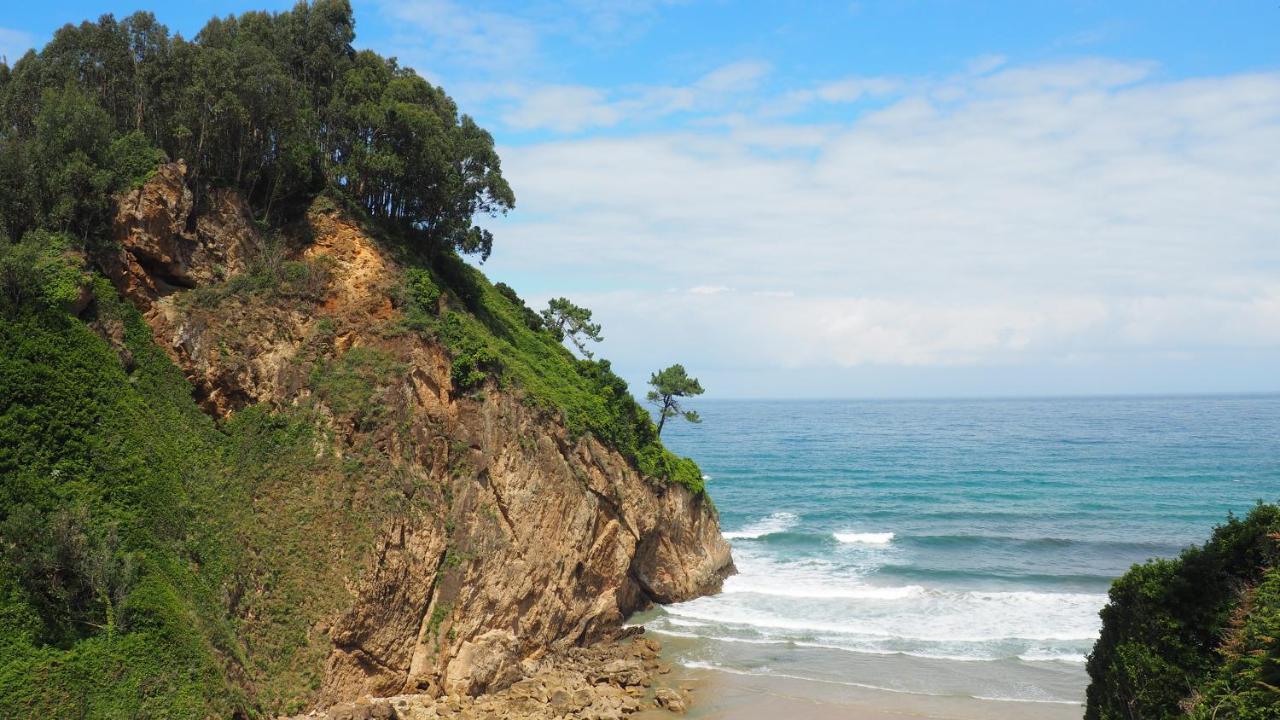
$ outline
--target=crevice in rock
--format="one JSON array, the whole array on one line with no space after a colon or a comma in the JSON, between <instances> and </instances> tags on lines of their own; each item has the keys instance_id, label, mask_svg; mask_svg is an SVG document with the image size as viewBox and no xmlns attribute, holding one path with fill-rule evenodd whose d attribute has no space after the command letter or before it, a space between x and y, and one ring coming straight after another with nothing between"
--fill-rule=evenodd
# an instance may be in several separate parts
<instances>
[{"instance_id":1,"label":"crevice in rock","mask_svg":"<svg viewBox=\"0 0 1280 720\"><path fill-rule=\"evenodd\" d=\"M487 484L494 496L500 514L514 543L518 537L505 500L494 482L487 468L479 473L480 478ZM523 554L517 544L516 549L518 553Z\"/></svg>"},{"instance_id":2,"label":"crevice in rock","mask_svg":"<svg viewBox=\"0 0 1280 720\"><path fill-rule=\"evenodd\" d=\"M439 585L439 579L448 556L448 550L447 546L440 552L433 571L430 576L430 585L425 595L426 599L418 623L418 630L414 641L415 647L427 641L426 635L431 621L431 613L436 604L436 591ZM406 676L412 671L412 659L411 667L405 672ZM415 653L411 652L411 659Z\"/></svg>"},{"instance_id":3,"label":"crevice in rock","mask_svg":"<svg viewBox=\"0 0 1280 720\"><path fill-rule=\"evenodd\" d=\"M639 534L632 526L616 501L587 484L586 489L600 500L600 501L612 514L627 531L639 543L640 538Z\"/></svg>"},{"instance_id":4,"label":"crevice in rock","mask_svg":"<svg viewBox=\"0 0 1280 720\"><path fill-rule=\"evenodd\" d=\"M404 675L408 673L408 668L401 668L393 667L370 652L365 648L357 644L346 646L335 643L336 646L356 658L359 663L374 666L385 672L391 673L397 675Z\"/></svg>"}]
</instances>

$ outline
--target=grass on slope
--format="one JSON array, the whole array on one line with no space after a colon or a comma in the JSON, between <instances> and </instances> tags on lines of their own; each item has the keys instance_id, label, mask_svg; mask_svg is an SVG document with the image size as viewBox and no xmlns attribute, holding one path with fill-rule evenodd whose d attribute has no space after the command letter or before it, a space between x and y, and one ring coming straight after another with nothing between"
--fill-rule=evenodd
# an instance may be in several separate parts
<instances>
[{"instance_id":1,"label":"grass on slope","mask_svg":"<svg viewBox=\"0 0 1280 720\"><path fill-rule=\"evenodd\" d=\"M121 328L129 369L109 344L58 305L40 301L5 306L0 313L0 717L154 718L228 716L245 705L243 696L226 675L227 662L240 654L222 605L222 583L229 565L213 519L204 514L209 494L218 492L209 473L219 433L191 400L188 383L151 340L151 332L132 309L120 306L110 285L98 280L98 321Z\"/></svg>"}]
</instances>

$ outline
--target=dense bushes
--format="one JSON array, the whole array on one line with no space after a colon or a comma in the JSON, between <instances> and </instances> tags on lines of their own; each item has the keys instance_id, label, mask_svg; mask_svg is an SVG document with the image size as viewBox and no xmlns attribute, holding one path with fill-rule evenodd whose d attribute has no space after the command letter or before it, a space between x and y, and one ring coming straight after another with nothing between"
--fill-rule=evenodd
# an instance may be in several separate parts
<instances>
[{"instance_id":1,"label":"dense bushes","mask_svg":"<svg viewBox=\"0 0 1280 720\"><path fill-rule=\"evenodd\" d=\"M64 309L38 302L9 307L0 317L0 717L181 717L226 716L243 704L239 691L227 680L225 659L236 657L236 644L221 601L220 583L225 567L224 545L207 533L199 500L216 486L209 472L217 435L211 421L195 408L185 379L152 342L149 331L134 311L120 306L109 286L99 281L95 322L120 327L123 345L118 352ZM51 272L53 287L38 285L27 290L39 298L64 295L62 272ZM127 357L132 369L126 372L120 357Z\"/></svg>"},{"instance_id":2,"label":"dense bushes","mask_svg":"<svg viewBox=\"0 0 1280 720\"><path fill-rule=\"evenodd\" d=\"M0 241L0 308L12 313L25 308L67 308L79 301L87 283L87 276L82 268L83 260L71 251L72 240L63 234L38 230L27 233L19 243L10 244Z\"/></svg>"},{"instance_id":3,"label":"dense bushes","mask_svg":"<svg viewBox=\"0 0 1280 720\"><path fill-rule=\"evenodd\" d=\"M1280 717L1280 568L1271 567L1257 588L1243 597L1233 616L1228 639L1219 650L1223 660L1193 699L1191 715L1198 720L1224 719L1255 720L1274 720Z\"/></svg>"},{"instance_id":4,"label":"dense bushes","mask_svg":"<svg viewBox=\"0 0 1280 720\"><path fill-rule=\"evenodd\" d=\"M1245 519L1229 518L1202 547L1188 548L1177 560L1156 560L1133 568L1112 585L1109 604L1102 611L1103 629L1089 660L1087 720L1154 720L1183 717L1192 709L1206 718L1280 718L1280 694L1274 694L1264 685L1280 671L1280 647L1265 632L1277 628L1277 606L1274 602L1277 563L1280 559L1280 506L1259 504ZM1256 704L1249 698L1266 699L1265 704Z\"/></svg>"}]
</instances>

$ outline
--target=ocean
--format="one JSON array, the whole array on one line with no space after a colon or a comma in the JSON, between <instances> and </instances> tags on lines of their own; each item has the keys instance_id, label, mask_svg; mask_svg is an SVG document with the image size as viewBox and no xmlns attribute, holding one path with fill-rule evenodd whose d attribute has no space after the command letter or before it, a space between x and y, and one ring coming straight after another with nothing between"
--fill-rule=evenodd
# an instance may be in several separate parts
<instances>
[{"instance_id":1,"label":"ocean","mask_svg":"<svg viewBox=\"0 0 1280 720\"><path fill-rule=\"evenodd\" d=\"M1280 396L850 401L707 401L690 404L704 417L700 426L669 421L663 440L674 450L699 461L739 569L718 595L652 610L635 619L666 642L675 661L688 667L918 695L1079 705L1087 683L1084 661L1099 631L1098 614L1111 581L1136 562L1177 555L1186 545L1203 541L1228 512L1244 513L1258 500L1280 500Z\"/></svg>"}]
</instances>

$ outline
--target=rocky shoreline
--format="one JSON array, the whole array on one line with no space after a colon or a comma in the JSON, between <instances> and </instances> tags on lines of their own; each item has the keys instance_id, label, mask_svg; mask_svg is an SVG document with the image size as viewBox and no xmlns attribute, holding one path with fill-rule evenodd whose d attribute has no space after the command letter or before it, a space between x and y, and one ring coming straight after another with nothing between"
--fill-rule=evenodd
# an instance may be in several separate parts
<instances>
[{"instance_id":1,"label":"rocky shoreline","mask_svg":"<svg viewBox=\"0 0 1280 720\"><path fill-rule=\"evenodd\" d=\"M367 697L281 720L507 720L550 720L557 717L578 720L617 720L645 710L664 710L681 715L688 708L690 687L676 687L668 680L671 668L659 659L660 643L643 636L643 627L626 630L619 637L589 646L528 659L521 663L521 678L503 690L478 696L411 694L380 698Z\"/></svg>"}]
</instances>

